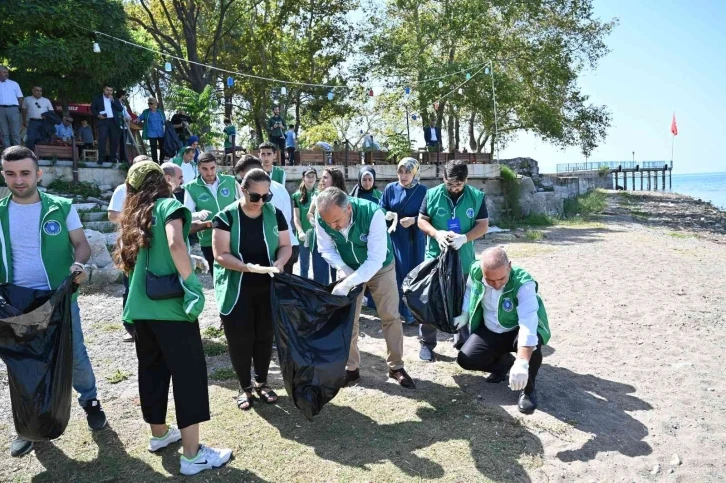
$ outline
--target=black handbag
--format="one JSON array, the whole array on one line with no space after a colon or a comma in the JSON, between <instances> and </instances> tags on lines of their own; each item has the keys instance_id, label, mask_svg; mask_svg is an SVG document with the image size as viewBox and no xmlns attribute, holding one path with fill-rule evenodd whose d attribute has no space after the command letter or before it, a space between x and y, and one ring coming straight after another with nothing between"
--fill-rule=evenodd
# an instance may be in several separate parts
<instances>
[{"instance_id":1,"label":"black handbag","mask_svg":"<svg viewBox=\"0 0 726 483\"><path fill-rule=\"evenodd\" d=\"M151 300L164 300L184 297L185 293L180 280L178 273L159 276L150 271L148 267L151 246L147 251L146 272L146 295Z\"/></svg>"}]
</instances>

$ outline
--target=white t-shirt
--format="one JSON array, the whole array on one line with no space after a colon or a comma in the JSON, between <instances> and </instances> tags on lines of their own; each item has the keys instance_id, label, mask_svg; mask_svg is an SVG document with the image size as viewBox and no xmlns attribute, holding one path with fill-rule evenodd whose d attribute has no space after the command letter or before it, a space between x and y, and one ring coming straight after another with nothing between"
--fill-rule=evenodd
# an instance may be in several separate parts
<instances>
[{"instance_id":1,"label":"white t-shirt","mask_svg":"<svg viewBox=\"0 0 726 483\"><path fill-rule=\"evenodd\" d=\"M185 189L184 204L192 213L196 213L196 204L189 192L190 191ZM205 186L209 189L212 195L216 200L219 183L219 178L218 176L212 184L207 184L205 181ZM185 181L186 184L186 178Z\"/></svg>"},{"instance_id":2,"label":"white t-shirt","mask_svg":"<svg viewBox=\"0 0 726 483\"><path fill-rule=\"evenodd\" d=\"M292 204L290 195L283 185L277 182L273 181L271 182L270 191L273 196L271 203L283 213L288 225L292 246L298 246L299 243L293 231L292 216Z\"/></svg>"},{"instance_id":3,"label":"white t-shirt","mask_svg":"<svg viewBox=\"0 0 726 483\"><path fill-rule=\"evenodd\" d=\"M46 290L50 289L49 283L41 257L41 237L39 229L29 229L29 227L40 227L42 205L40 201L32 204L19 204L10 200L8 205L9 215L9 229L12 257L13 278L12 283L19 286L33 289ZM66 219L66 225L68 232L82 228L82 224L76 209L72 207Z\"/></svg>"},{"instance_id":4,"label":"white t-shirt","mask_svg":"<svg viewBox=\"0 0 726 483\"><path fill-rule=\"evenodd\" d=\"M182 160L181 167L183 174L183 180L185 184L194 181L198 175L198 171L195 164L192 162L187 163Z\"/></svg>"},{"instance_id":5,"label":"white t-shirt","mask_svg":"<svg viewBox=\"0 0 726 483\"><path fill-rule=\"evenodd\" d=\"M10 79L6 79L6 80L0 83L0 105L18 106L18 99L23 97L22 92L20 88L18 83Z\"/></svg>"},{"instance_id":6,"label":"white t-shirt","mask_svg":"<svg viewBox=\"0 0 726 483\"><path fill-rule=\"evenodd\" d=\"M28 120L33 119L42 120L42 115L46 112L53 111L53 107L50 101L45 96L38 99L33 96L27 96L23 102L23 109L27 111Z\"/></svg>"},{"instance_id":7,"label":"white t-shirt","mask_svg":"<svg viewBox=\"0 0 726 483\"><path fill-rule=\"evenodd\" d=\"M114 191L108 206L108 211L115 211L120 213L123 209L123 205L125 200L127 191L126 185L127 184L123 183L116 187Z\"/></svg>"}]
</instances>

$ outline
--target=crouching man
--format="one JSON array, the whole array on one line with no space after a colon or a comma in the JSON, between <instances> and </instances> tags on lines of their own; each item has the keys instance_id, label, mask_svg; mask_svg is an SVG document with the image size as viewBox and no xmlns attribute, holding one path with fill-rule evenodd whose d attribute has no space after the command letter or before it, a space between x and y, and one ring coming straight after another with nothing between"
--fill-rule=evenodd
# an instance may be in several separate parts
<instances>
[{"instance_id":1,"label":"crouching man","mask_svg":"<svg viewBox=\"0 0 726 483\"><path fill-rule=\"evenodd\" d=\"M535 380L542 361L541 346L547 344L551 335L543 302L538 294L538 284L525 270L513 266L502 248L489 248L482 253L480 261L475 260L472 264L463 304L463 313L454 320L457 326L463 327L469 322L471 335L458 354L457 361L463 369L489 372L486 382L497 383L504 381L509 371L509 385L512 390L520 392L518 404L519 411L530 415L537 407Z\"/></svg>"}]
</instances>

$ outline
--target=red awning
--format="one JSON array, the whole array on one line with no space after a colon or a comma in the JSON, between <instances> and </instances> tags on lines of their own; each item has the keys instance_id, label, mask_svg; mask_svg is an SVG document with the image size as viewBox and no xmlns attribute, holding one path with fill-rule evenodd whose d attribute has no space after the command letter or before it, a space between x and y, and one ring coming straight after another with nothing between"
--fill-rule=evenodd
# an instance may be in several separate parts
<instances>
[{"instance_id":1,"label":"red awning","mask_svg":"<svg viewBox=\"0 0 726 483\"><path fill-rule=\"evenodd\" d=\"M76 115L91 116L92 114L90 107L90 104L76 103L68 103L68 112L72 115ZM138 116L129 110L129 114L134 121ZM60 104L56 103L56 110L60 111L61 109Z\"/></svg>"}]
</instances>

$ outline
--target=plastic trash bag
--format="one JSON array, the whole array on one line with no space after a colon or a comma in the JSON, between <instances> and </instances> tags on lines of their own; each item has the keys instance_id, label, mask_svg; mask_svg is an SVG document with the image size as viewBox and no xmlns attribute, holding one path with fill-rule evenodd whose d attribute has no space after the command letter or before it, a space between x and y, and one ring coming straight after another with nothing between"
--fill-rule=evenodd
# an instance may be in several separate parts
<instances>
[{"instance_id":1,"label":"plastic trash bag","mask_svg":"<svg viewBox=\"0 0 726 483\"><path fill-rule=\"evenodd\" d=\"M39 441L55 439L62 435L70 419L72 379L73 368L72 345L71 296L76 287L69 276L57 290L51 291L29 289L10 284L0 284L0 356L7 368L13 416L18 436L28 441Z\"/></svg>"},{"instance_id":2,"label":"plastic trash bag","mask_svg":"<svg viewBox=\"0 0 726 483\"><path fill-rule=\"evenodd\" d=\"M357 299L362 287L356 287L345 297L330 294L334 284L327 287L310 280L281 272L273 277L272 304L276 342L281 370L286 390L296 405L309 420L319 413L324 405L335 397L345 381L345 368L349 354Z\"/></svg>"},{"instance_id":3,"label":"plastic trash bag","mask_svg":"<svg viewBox=\"0 0 726 483\"><path fill-rule=\"evenodd\" d=\"M464 296L466 285L459 255L455 250L447 249L437 258L425 261L413 269L405 278L402 285L404 301L412 313L417 322L431 324L441 331L453 334L457 332L452 320L460 314Z\"/></svg>"}]
</instances>

